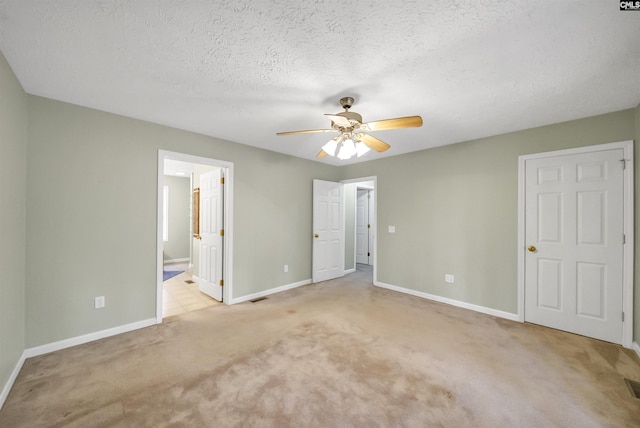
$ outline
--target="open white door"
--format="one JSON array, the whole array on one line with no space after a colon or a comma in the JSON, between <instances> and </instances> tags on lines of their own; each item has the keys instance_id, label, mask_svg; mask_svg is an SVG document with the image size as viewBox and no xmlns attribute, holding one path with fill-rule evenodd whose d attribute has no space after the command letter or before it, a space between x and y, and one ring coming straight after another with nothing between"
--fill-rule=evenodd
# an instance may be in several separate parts
<instances>
[{"instance_id":1,"label":"open white door","mask_svg":"<svg viewBox=\"0 0 640 428\"><path fill-rule=\"evenodd\" d=\"M525 163L525 235L527 250L525 262L525 320L531 322L619 344L622 340L623 328L623 280L624 210L623 189L624 154L622 148L604 151L529 159Z\"/></svg>"},{"instance_id":2,"label":"open white door","mask_svg":"<svg viewBox=\"0 0 640 428\"><path fill-rule=\"evenodd\" d=\"M198 282L200 291L222 302L223 278L223 179L221 167L200 175L200 180L200 270Z\"/></svg>"},{"instance_id":3,"label":"open white door","mask_svg":"<svg viewBox=\"0 0 640 428\"><path fill-rule=\"evenodd\" d=\"M313 234L312 279L314 283L344 276L344 199L343 184L339 183L320 180L313 180Z\"/></svg>"}]
</instances>

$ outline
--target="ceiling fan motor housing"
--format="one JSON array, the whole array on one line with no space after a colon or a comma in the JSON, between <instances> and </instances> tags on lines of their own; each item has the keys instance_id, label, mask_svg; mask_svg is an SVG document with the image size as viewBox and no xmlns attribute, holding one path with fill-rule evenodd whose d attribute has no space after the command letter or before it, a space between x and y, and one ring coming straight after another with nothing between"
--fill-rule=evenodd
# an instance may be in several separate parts
<instances>
[{"instance_id":1,"label":"ceiling fan motor housing","mask_svg":"<svg viewBox=\"0 0 640 428\"><path fill-rule=\"evenodd\" d=\"M336 114L336 116L340 116L344 117L349 120L352 124L354 126L362 123L362 116L359 114L354 112L344 111L346 112L341 112Z\"/></svg>"}]
</instances>

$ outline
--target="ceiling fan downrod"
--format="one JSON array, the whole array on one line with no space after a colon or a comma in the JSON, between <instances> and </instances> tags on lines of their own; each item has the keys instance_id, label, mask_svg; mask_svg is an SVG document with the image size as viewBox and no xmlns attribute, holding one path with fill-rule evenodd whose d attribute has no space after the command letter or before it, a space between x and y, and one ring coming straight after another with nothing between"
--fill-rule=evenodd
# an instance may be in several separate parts
<instances>
[{"instance_id":1,"label":"ceiling fan downrod","mask_svg":"<svg viewBox=\"0 0 640 428\"><path fill-rule=\"evenodd\" d=\"M355 101L354 98L350 97L344 97L340 99L340 103L343 108L347 111L351 108Z\"/></svg>"}]
</instances>

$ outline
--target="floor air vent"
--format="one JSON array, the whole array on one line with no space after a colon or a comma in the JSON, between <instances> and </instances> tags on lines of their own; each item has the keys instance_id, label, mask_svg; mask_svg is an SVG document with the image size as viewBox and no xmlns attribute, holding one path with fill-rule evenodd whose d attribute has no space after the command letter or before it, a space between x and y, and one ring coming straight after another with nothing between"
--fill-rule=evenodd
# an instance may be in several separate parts
<instances>
[{"instance_id":1,"label":"floor air vent","mask_svg":"<svg viewBox=\"0 0 640 428\"><path fill-rule=\"evenodd\" d=\"M256 303L267 299L267 297L262 297L252 300L249 301L252 303Z\"/></svg>"},{"instance_id":2,"label":"floor air vent","mask_svg":"<svg viewBox=\"0 0 640 428\"><path fill-rule=\"evenodd\" d=\"M625 382L632 396L637 399L640 399L640 382L635 381L625 378Z\"/></svg>"},{"instance_id":3,"label":"floor air vent","mask_svg":"<svg viewBox=\"0 0 640 428\"><path fill-rule=\"evenodd\" d=\"M192 284L195 282L192 280L185 280L187 281L183 281L188 284Z\"/></svg>"}]
</instances>

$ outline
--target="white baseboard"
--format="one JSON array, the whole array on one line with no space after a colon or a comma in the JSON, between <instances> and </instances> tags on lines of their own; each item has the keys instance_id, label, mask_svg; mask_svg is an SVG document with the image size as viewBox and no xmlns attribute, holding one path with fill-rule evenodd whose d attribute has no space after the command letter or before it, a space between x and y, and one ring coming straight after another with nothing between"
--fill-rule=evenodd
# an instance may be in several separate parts
<instances>
[{"instance_id":1,"label":"white baseboard","mask_svg":"<svg viewBox=\"0 0 640 428\"><path fill-rule=\"evenodd\" d=\"M352 269L345 270L344 273L345 275L348 274L355 272L356 272L356 268L352 268Z\"/></svg>"},{"instance_id":2,"label":"white baseboard","mask_svg":"<svg viewBox=\"0 0 640 428\"><path fill-rule=\"evenodd\" d=\"M306 280L300 281L295 283L289 284L266 290L252 294L235 298L232 298L229 304L235 304L255 299L277 293L295 288L312 283L310 278Z\"/></svg>"},{"instance_id":3,"label":"white baseboard","mask_svg":"<svg viewBox=\"0 0 640 428\"><path fill-rule=\"evenodd\" d=\"M24 354L25 358L30 358L52 352L93 341L146 327L157 324L156 318L151 318L149 319L100 331L43 345L25 349Z\"/></svg>"},{"instance_id":4,"label":"white baseboard","mask_svg":"<svg viewBox=\"0 0 640 428\"><path fill-rule=\"evenodd\" d=\"M0 409L1 409L26 359L82 344L146 327L157 324L155 317L145 320L88 334L47 344L35 347L25 349L20 358L3 389L0 395Z\"/></svg>"},{"instance_id":5,"label":"white baseboard","mask_svg":"<svg viewBox=\"0 0 640 428\"><path fill-rule=\"evenodd\" d=\"M376 281L373 284L379 287L427 299L478 312L506 319L514 321L520 322L517 314L502 311L457 300L418 291L397 286Z\"/></svg>"},{"instance_id":6,"label":"white baseboard","mask_svg":"<svg viewBox=\"0 0 640 428\"><path fill-rule=\"evenodd\" d=\"M0 408L1 410L17 377L26 359L24 351L20 358L6 383L1 392L0 397Z\"/></svg>"},{"instance_id":7,"label":"white baseboard","mask_svg":"<svg viewBox=\"0 0 640 428\"><path fill-rule=\"evenodd\" d=\"M171 263L179 263L188 262L191 260L188 258L181 258L177 259L168 259L164 260L165 265L166 264Z\"/></svg>"},{"instance_id":8,"label":"white baseboard","mask_svg":"<svg viewBox=\"0 0 640 428\"><path fill-rule=\"evenodd\" d=\"M639 358L640 356L640 343L639 345L637 341L636 343L635 340L632 344L632 348L636 353L638 356Z\"/></svg>"}]
</instances>

